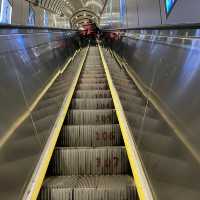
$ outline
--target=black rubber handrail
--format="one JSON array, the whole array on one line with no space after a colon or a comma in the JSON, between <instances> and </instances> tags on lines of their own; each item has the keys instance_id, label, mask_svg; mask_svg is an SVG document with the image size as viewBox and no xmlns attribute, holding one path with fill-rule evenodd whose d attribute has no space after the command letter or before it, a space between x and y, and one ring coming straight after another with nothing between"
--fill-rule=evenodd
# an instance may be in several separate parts
<instances>
[{"instance_id":1,"label":"black rubber handrail","mask_svg":"<svg viewBox=\"0 0 200 200\"><path fill-rule=\"evenodd\" d=\"M52 27L41 27L37 26L21 25L5 24L0 24L0 30L3 29L29 29L44 30L48 30L63 31L77 31L73 29L60 28Z\"/></svg>"},{"instance_id":2,"label":"black rubber handrail","mask_svg":"<svg viewBox=\"0 0 200 200\"><path fill-rule=\"evenodd\" d=\"M170 24L155 26L138 27L123 29L124 28L112 29L101 29L104 31L123 31L140 30L171 30L188 29L200 29L200 23L194 23L192 24L180 24L170 25Z\"/></svg>"}]
</instances>

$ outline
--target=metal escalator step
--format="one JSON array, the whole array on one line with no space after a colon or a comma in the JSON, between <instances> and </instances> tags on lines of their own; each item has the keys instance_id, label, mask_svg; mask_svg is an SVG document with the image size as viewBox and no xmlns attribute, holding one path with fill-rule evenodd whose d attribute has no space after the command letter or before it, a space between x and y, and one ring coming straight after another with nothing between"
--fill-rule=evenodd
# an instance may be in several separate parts
<instances>
[{"instance_id":1,"label":"metal escalator step","mask_svg":"<svg viewBox=\"0 0 200 200\"><path fill-rule=\"evenodd\" d=\"M91 66L92 67L101 66L102 64L98 54L91 54L89 53L86 61L85 64L86 67Z\"/></svg>"},{"instance_id":2,"label":"metal escalator step","mask_svg":"<svg viewBox=\"0 0 200 200\"><path fill-rule=\"evenodd\" d=\"M76 147L80 146L84 147L85 146L90 146L94 147L101 146L112 146L123 145L123 139L121 133L120 128L118 124L112 125L114 124L110 124L106 125L82 125L63 126L60 136L59 136L57 145L60 146Z\"/></svg>"},{"instance_id":3,"label":"metal escalator step","mask_svg":"<svg viewBox=\"0 0 200 200\"><path fill-rule=\"evenodd\" d=\"M37 199L40 200L74 200L74 189L75 189L79 179L80 179L80 176L57 176L59 177L53 176L55 177L50 177L45 180L39 194Z\"/></svg>"},{"instance_id":4,"label":"metal escalator step","mask_svg":"<svg viewBox=\"0 0 200 200\"><path fill-rule=\"evenodd\" d=\"M103 69L97 70L90 69L86 69L82 71L82 74L88 74L92 75L101 74L105 74L104 70Z\"/></svg>"},{"instance_id":5,"label":"metal escalator step","mask_svg":"<svg viewBox=\"0 0 200 200\"><path fill-rule=\"evenodd\" d=\"M85 63L86 67L87 65L94 66L98 66L96 65L101 66L101 59L100 61L99 57L95 56L97 57L95 59L94 56L92 56L93 58L86 61ZM89 58L89 57L88 56L88 58Z\"/></svg>"},{"instance_id":6,"label":"metal escalator step","mask_svg":"<svg viewBox=\"0 0 200 200\"><path fill-rule=\"evenodd\" d=\"M99 79L91 78L87 79L89 78L80 78L79 81L79 83L96 84L97 83L107 83L107 79L105 78L97 78Z\"/></svg>"},{"instance_id":7,"label":"metal escalator step","mask_svg":"<svg viewBox=\"0 0 200 200\"><path fill-rule=\"evenodd\" d=\"M83 71L86 70L90 70L88 69L95 70L102 70L103 68L101 63L99 64L95 64L89 63L85 65L83 69Z\"/></svg>"},{"instance_id":8,"label":"metal escalator step","mask_svg":"<svg viewBox=\"0 0 200 200\"><path fill-rule=\"evenodd\" d=\"M101 65L101 61L99 57L99 55L92 55L88 54L90 55L88 56L86 62L85 63L86 67L87 65L91 65L96 66L97 65Z\"/></svg>"},{"instance_id":9,"label":"metal escalator step","mask_svg":"<svg viewBox=\"0 0 200 200\"><path fill-rule=\"evenodd\" d=\"M76 98L111 98L111 94L110 90L76 90L74 96Z\"/></svg>"},{"instance_id":10,"label":"metal escalator step","mask_svg":"<svg viewBox=\"0 0 200 200\"><path fill-rule=\"evenodd\" d=\"M105 72L103 72L99 73L101 72L97 73L87 72L83 72L82 74L81 72L81 76L89 76L87 77L99 76L101 79L102 76L105 77Z\"/></svg>"},{"instance_id":11,"label":"metal escalator step","mask_svg":"<svg viewBox=\"0 0 200 200\"><path fill-rule=\"evenodd\" d=\"M107 83L94 84L90 84L80 83L82 84L78 84L77 87L78 90L107 90L109 88Z\"/></svg>"},{"instance_id":12,"label":"metal escalator step","mask_svg":"<svg viewBox=\"0 0 200 200\"><path fill-rule=\"evenodd\" d=\"M114 124L118 123L118 121L115 110L109 109L99 109L97 110L69 110L65 120L65 124L78 125L83 125L87 124L89 125L93 125L98 124L96 125L107 124Z\"/></svg>"},{"instance_id":13,"label":"metal escalator step","mask_svg":"<svg viewBox=\"0 0 200 200\"><path fill-rule=\"evenodd\" d=\"M87 65L85 65L84 69L83 67L83 71L87 70L91 70L90 69L95 71L98 70L102 70L103 68L102 64L95 65L91 64L93 65L89 64Z\"/></svg>"},{"instance_id":14,"label":"metal escalator step","mask_svg":"<svg viewBox=\"0 0 200 200\"><path fill-rule=\"evenodd\" d=\"M124 146L112 146L110 147L98 147L94 148L88 147L79 147L75 148L63 147L56 147L50 165L50 169L49 173L54 176L73 175L93 175L124 174L128 174L130 169L129 167L129 163L126 151Z\"/></svg>"},{"instance_id":15,"label":"metal escalator step","mask_svg":"<svg viewBox=\"0 0 200 200\"><path fill-rule=\"evenodd\" d=\"M133 177L126 175L123 176L119 175L113 176L70 176L50 177L46 180L39 195L38 200L136 200L136 190L134 184Z\"/></svg>"},{"instance_id":16,"label":"metal escalator step","mask_svg":"<svg viewBox=\"0 0 200 200\"><path fill-rule=\"evenodd\" d=\"M93 74L95 75L91 74L81 74L80 78L105 78L105 74Z\"/></svg>"},{"instance_id":17,"label":"metal escalator step","mask_svg":"<svg viewBox=\"0 0 200 200\"><path fill-rule=\"evenodd\" d=\"M101 72L105 72L103 66L100 64L101 65L97 64L99 65L94 65L88 64L87 66L86 64L82 71L83 73L88 72L96 73Z\"/></svg>"},{"instance_id":18,"label":"metal escalator step","mask_svg":"<svg viewBox=\"0 0 200 200\"><path fill-rule=\"evenodd\" d=\"M111 98L99 98L93 99L95 98L88 99L90 98L86 99L82 99L78 98L79 99L74 98L71 103L71 108L74 109L113 109L114 107L114 106L113 102Z\"/></svg>"}]
</instances>

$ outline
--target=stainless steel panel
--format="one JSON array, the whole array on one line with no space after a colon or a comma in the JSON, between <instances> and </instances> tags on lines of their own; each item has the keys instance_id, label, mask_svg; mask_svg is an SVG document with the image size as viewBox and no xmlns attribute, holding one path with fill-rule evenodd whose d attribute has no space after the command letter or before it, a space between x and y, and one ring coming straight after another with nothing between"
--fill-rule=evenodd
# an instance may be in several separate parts
<instances>
[{"instance_id":1,"label":"stainless steel panel","mask_svg":"<svg viewBox=\"0 0 200 200\"><path fill-rule=\"evenodd\" d=\"M35 117L38 113L33 113L27 117L25 121L12 130L11 129L22 116L28 110L30 106L49 81L55 74L55 72L62 68L65 63L74 52L77 44L73 44L75 33L71 31L67 33L57 30L21 29L7 29L1 29L0 34L0 84L0 170L0 195L2 199L21 199L23 194L35 168L48 137L50 133L50 129L53 125L59 110L53 109L53 116L48 116L45 120L36 120ZM68 70L68 74L62 74L71 83L73 76L69 75L70 73L74 74L78 68L71 66ZM79 58L76 62L76 67L79 61ZM66 87L66 92L69 86L69 83ZM61 104L61 100L58 104L58 108Z\"/></svg>"},{"instance_id":2,"label":"stainless steel panel","mask_svg":"<svg viewBox=\"0 0 200 200\"><path fill-rule=\"evenodd\" d=\"M164 24L174 24L193 23L199 23L200 21L200 12L199 14L200 1L198 0L182 0L177 1L172 11L168 17L166 17L164 0L161 0L162 16L163 25Z\"/></svg>"},{"instance_id":3,"label":"stainless steel panel","mask_svg":"<svg viewBox=\"0 0 200 200\"><path fill-rule=\"evenodd\" d=\"M31 177L32 173L37 162L39 158L41 151L40 138L36 136L36 133L33 126L31 119L27 117L27 120L19 127L11 137L4 145L0 150L0 186L1 184L0 191L1 199L21 199L21 195L23 194L25 187L24 187L28 182Z\"/></svg>"},{"instance_id":4,"label":"stainless steel panel","mask_svg":"<svg viewBox=\"0 0 200 200\"><path fill-rule=\"evenodd\" d=\"M161 23L160 11L159 0L139 0L138 3L138 10L139 22L139 26L149 26L160 25Z\"/></svg>"},{"instance_id":5,"label":"stainless steel panel","mask_svg":"<svg viewBox=\"0 0 200 200\"><path fill-rule=\"evenodd\" d=\"M127 31L121 41L116 41L109 44L129 65L129 70L137 74L149 89L149 94L154 95L159 98L164 109L169 117L173 117L175 124L181 131L179 135L163 121L161 121L160 115L152 115L146 111L152 106L146 99L145 110L143 113L137 109L125 111L130 125L133 129L134 136L151 182L155 193L159 199L186 199L190 198L195 200L199 198L199 189L200 166L199 162L200 148L199 126L200 122L199 111L199 105L200 97L198 92L198 87L200 79L199 46L199 30L153 30ZM132 89L128 89L125 84L122 95L122 89L118 90L120 97L126 101L132 101L132 96L137 96L138 102L141 97ZM110 61L111 69L117 64ZM106 57L109 60L108 51ZM185 143L189 144L186 147Z\"/></svg>"},{"instance_id":6,"label":"stainless steel panel","mask_svg":"<svg viewBox=\"0 0 200 200\"><path fill-rule=\"evenodd\" d=\"M136 27L139 25L138 10L138 5L137 0L126 0L127 17L127 28Z\"/></svg>"}]
</instances>

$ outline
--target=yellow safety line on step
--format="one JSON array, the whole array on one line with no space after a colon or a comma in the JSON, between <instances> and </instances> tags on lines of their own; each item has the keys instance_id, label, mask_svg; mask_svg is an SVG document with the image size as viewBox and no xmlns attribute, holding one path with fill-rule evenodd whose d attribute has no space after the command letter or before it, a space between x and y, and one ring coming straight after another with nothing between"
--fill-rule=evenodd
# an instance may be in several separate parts
<instances>
[{"instance_id":1,"label":"yellow safety line on step","mask_svg":"<svg viewBox=\"0 0 200 200\"><path fill-rule=\"evenodd\" d=\"M54 76L41 92L37 97L33 103L29 106L28 110L27 110L12 124L5 133L2 134L5 135L1 138L0 143L0 149L12 135L19 126L24 122L34 109L43 96L51 86L60 74L64 72L64 70L68 67L70 63L73 59L74 57L78 52L77 50L74 54L73 58L70 58L63 68L62 70L58 70Z\"/></svg>"},{"instance_id":2,"label":"yellow safety line on step","mask_svg":"<svg viewBox=\"0 0 200 200\"><path fill-rule=\"evenodd\" d=\"M83 66L85 62L89 48L89 45L84 56L81 62L77 73L75 77L65 98L56 121L46 144L43 152L33 175L31 181L23 198L25 200L36 200L43 182L49 163L59 135L61 129L67 112L73 95Z\"/></svg>"},{"instance_id":3,"label":"yellow safety line on step","mask_svg":"<svg viewBox=\"0 0 200 200\"><path fill-rule=\"evenodd\" d=\"M191 145L183 134L180 128L176 126L175 122L169 118L165 111L160 104L161 101L159 97L152 89L145 85L145 84L136 73L133 69L132 73L128 68L127 63L124 63L123 67L121 63L121 62L116 54L112 52L113 55L116 59L119 65L125 69L129 76L133 81L136 85L137 87L145 97L146 98L153 104L156 109L161 115L167 123L174 131L177 136L182 142L197 162L200 163L200 158L199 153L192 147L192 143ZM151 91L152 95L146 91Z\"/></svg>"},{"instance_id":4,"label":"yellow safety line on step","mask_svg":"<svg viewBox=\"0 0 200 200\"><path fill-rule=\"evenodd\" d=\"M116 111L119 122L119 123L127 152L132 171L137 189L140 199L141 200L153 200L153 195L152 193L143 169L141 161L138 153L137 148L130 129L120 100L116 89L113 83L108 66L107 64L101 48L99 44L99 49L102 62L104 67L108 82L111 93Z\"/></svg>"}]
</instances>

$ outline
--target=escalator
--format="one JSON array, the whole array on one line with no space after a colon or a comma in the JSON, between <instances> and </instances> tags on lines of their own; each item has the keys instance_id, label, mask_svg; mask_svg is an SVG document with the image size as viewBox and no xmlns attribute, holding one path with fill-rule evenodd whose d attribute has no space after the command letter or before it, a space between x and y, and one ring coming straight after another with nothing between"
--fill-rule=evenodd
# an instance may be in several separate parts
<instances>
[{"instance_id":1,"label":"escalator","mask_svg":"<svg viewBox=\"0 0 200 200\"><path fill-rule=\"evenodd\" d=\"M120 129L118 120L104 70L97 47L90 47L87 58L82 70L68 111L48 168L46 176L38 198L41 200L71 200L75 199L94 200L106 199L113 200L130 200L137 199L137 194L126 151ZM55 89L53 96L47 98L54 98L57 94ZM63 83L56 86L56 88L62 87Z\"/></svg>"},{"instance_id":2,"label":"escalator","mask_svg":"<svg viewBox=\"0 0 200 200\"><path fill-rule=\"evenodd\" d=\"M177 137L173 130L154 107L152 103L147 100L132 79L126 68L119 65L108 50L95 47L90 47L87 57L82 69L66 116L60 133L42 186L38 198L40 200L74 200L119 200L148 199L160 199L164 200L173 199L198 199L200 194L198 188L200 187L198 177L194 174L199 174L198 165L191 158L190 154L185 146ZM65 85L65 81L58 82L55 89L51 91L51 95L46 98L48 102L60 95L56 90L61 88ZM132 149L133 145L137 146L139 158L143 161L138 172L137 163L137 157ZM128 138L123 131L127 131L124 124L127 124L131 134ZM145 175L145 181L142 180L142 170ZM124 114L125 123L120 116ZM121 104L121 112L117 104ZM113 89L113 85L116 91L116 95ZM43 103L49 107L49 103Z\"/></svg>"}]
</instances>

